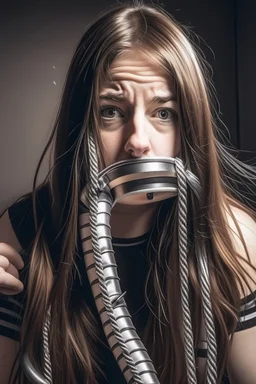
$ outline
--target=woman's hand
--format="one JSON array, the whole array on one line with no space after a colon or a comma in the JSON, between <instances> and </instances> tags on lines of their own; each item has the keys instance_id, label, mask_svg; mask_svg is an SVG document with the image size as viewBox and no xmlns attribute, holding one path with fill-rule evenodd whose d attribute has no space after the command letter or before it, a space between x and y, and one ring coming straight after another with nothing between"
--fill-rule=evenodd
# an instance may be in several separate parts
<instances>
[{"instance_id":1,"label":"woman's hand","mask_svg":"<svg viewBox=\"0 0 256 384\"><path fill-rule=\"evenodd\" d=\"M0 242L0 294L9 295L15 295L19 293L23 290L23 285L19 278L19 274L18 270L23 269L24 265L23 261L20 255L16 250L6 243Z\"/></svg>"}]
</instances>

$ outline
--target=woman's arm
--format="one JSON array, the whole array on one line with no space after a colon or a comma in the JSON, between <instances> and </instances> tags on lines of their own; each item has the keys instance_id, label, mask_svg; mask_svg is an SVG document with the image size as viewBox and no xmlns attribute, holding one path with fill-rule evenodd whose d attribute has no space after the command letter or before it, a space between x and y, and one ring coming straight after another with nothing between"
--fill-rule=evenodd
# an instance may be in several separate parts
<instances>
[{"instance_id":1,"label":"woman's arm","mask_svg":"<svg viewBox=\"0 0 256 384\"><path fill-rule=\"evenodd\" d=\"M242 330L234 334L231 344L231 349L230 358L228 364L228 371L231 384L256 384L256 325L248 329ZM233 212L237 220L245 241L252 264L256 267L256 222L247 214L234 207ZM242 257L247 258L241 241L238 236L238 232L233 223L230 223L232 231L233 243L236 250ZM256 281L256 274L246 263L242 263L252 278ZM256 284L248 280L250 286L252 291L256 291ZM253 307L255 306L254 299L256 300L256 292L252 304L252 310L254 311ZM247 295L248 288L245 287ZM253 316L254 312L250 315Z\"/></svg>"}]
</instances>

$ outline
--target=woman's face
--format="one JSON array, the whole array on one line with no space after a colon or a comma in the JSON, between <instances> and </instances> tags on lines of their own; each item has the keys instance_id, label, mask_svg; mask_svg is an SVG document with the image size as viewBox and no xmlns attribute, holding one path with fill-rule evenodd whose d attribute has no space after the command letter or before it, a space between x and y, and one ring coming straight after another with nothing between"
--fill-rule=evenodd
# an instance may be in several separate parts
<instances>
[{"instance_id":1,"label":"woman's face","mask_svg":"<svg viewBox=\"0 0 256 384\"><path fill-rule=\"evenodd\" d=\"M180 140L178 107L176 99L175 90L170 78L162 68L144 53L136 48L123 53L114 60L110 68L111 79L102 84L100 91L100 113L102 120L100 134L103 146L103 158L106 166L122 160L134 158L158 156L175 157L180 153Z\"/></svg>"}]
</instances>

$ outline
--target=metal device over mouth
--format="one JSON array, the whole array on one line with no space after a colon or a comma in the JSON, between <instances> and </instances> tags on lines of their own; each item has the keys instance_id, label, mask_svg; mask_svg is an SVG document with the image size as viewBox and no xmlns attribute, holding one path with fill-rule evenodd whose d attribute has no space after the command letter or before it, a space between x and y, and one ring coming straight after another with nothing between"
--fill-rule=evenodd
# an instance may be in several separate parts
<instances>
[{"instance_id":1,"label":"metal device over mouth","mask_svg":"<svg viewBox=\"0 0 256 384\"><path fill-rule=\"evenodd\" d=\"M113 200L113 207L116 203L136 205L146 204L150 201L156 202L177 195L177 182L175 164L175 159L163 157L146 157L142 158L128 160L124 160L109 166L99 173L99 186L100 190L104 190L107 185L109 189Z\"/></svg>"},{"instance_id":2,"label":"metal device over mouth","mask_svg":"<svg viewBox=\"0 0 256 384\"><path fill-rule=\"evenodd\" d=\"M145 347L139 337L134 326L124 298L124 294L121 290L112 241L110 221L112 208L118 203L131 205L149 204L178 195L179 219L179 252L182 259L181 263L182 275L181 288L184 293L181 298L183 315L187 318L184 324L189 328L186 332L192 332L188 295L189 289L187 263L186 263L187 241L186 217L187 211L187 196L186 185L189 184L199 199L200 193L200 185L196 176L184 168L182 161L178 158L154 157L146 157L121 161L106 168L99 173L91 172L91 179L89 185L85 187L80 196L79 226L80 236L87 273L93 295L106 337L112 352L128 384L129 383L159 384L156 371ZM23 365L26 374L33 383L52 384L50 358L46 340L44 344L45 368L44 373L46 380L33 369L27 356L24 356ZM193 337L188 340L184 340L187 355L191 356L192 362L188 361L187 368L194 364ZM44 328L44 335L48 335L50 316L50 310ZM195 369L191 374L195 376ZM196 379L189 381L194 383Z\"/></svg>"}]
</instances>

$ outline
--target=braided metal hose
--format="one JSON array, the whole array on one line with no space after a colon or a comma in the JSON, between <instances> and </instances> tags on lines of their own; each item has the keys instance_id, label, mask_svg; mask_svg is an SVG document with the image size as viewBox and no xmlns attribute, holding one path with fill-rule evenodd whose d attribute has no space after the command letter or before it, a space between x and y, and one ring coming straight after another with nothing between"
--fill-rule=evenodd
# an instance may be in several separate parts
<instances>
[{"instance_id":1,"label":"braided metal hose","mask_svg":"<svg viewBox=\"0 0 256 384\"><path fill-rule=\"evenodd\" d=\"M198 246L196 249L196 255L198 263L199 280L201 288L202 298L202 303L205 327L207 340L206 379L206 384L216 384L218 379L217 370L217 347L215 327L212 308L211 297L211 292L209 275L208 262L204 238L202 237L200 244L200 249ZM188 170L186 172L187 181L194 193L199 202L200 200L200 185L197 178Z\"/></svg>"},{"instance_id":2,"label":"braided metal hose","mask_svg":"<svg viewBox=\"0 0 256 384\"><path fill-rule=\"evenodd\" d=\"M185 358L187 371L187 379L189 384L197 384L194 345L194 340L192 327L191 314L189 303L189 275L187 255L187 186L186 173L182 161L176 157L175 161L177 174L178 186L178 220L179 254L180 277L181 293L181 302L183 323L184 335Z\"/></svg>"},{"instance_id":3,"label":"braided metal hose","mask_svg":"<svg viewBox=\"0 0 256 384\"><path fill-rule=\"evenodd\" d=\"M200 252L201 253L197 252L197 256L199 269L199 277L201 289L202 297L202 303L204 318L206 332L207 342L207 357L206 384L216 384L218 379L217 370L217 345L216 338L215 327L212 309L211 296L209 276L208 264L206 252L204 243L202 242Z\"/></svg>"},{"instance_id":4,"label":"braided metal hose","mask_svg":"<svg viewBox=\"0 0 256 384\"><path fill-rule=\"evenodd\" d=\"M211 291L209 275L208 262L204 238L202 237L200 244L200 249L198 246L196 249L196 255L198 263L199 280L201 288L202 298L202 303L205 327L207 340L206 379L206 384L216 384L218 379L217 370L217 347L215 327L212 308L211 297ZM187 169L186 173L187 181L197 198L200 202L200 185L197 178L189 171Z\"/></svg>"}]
</instances>

